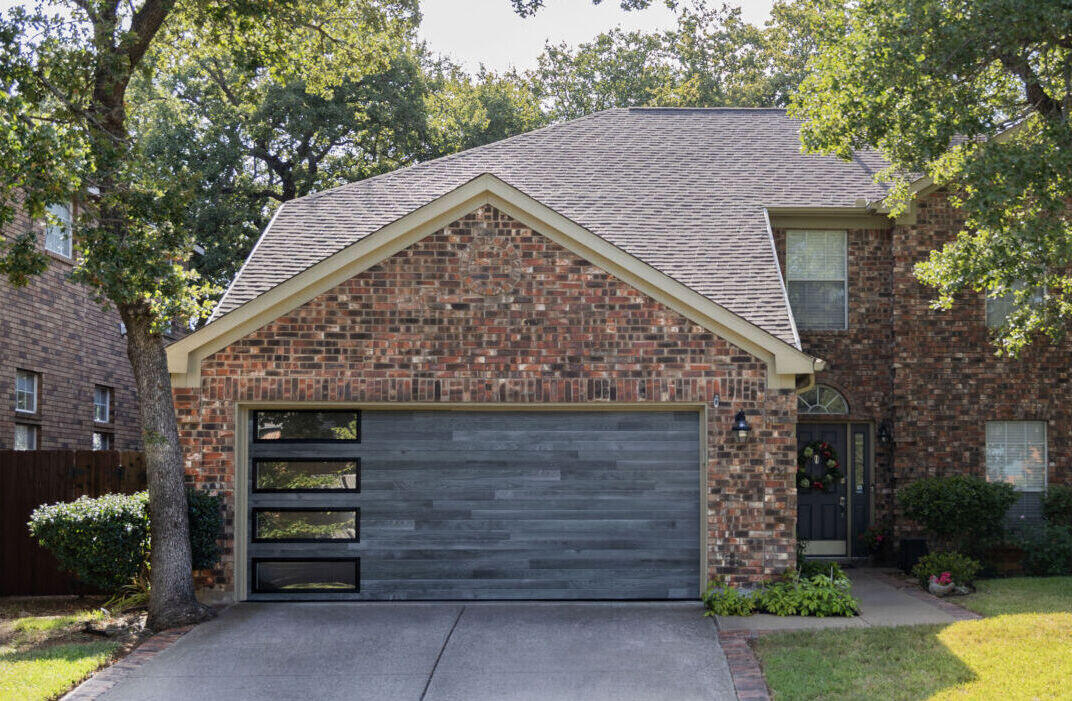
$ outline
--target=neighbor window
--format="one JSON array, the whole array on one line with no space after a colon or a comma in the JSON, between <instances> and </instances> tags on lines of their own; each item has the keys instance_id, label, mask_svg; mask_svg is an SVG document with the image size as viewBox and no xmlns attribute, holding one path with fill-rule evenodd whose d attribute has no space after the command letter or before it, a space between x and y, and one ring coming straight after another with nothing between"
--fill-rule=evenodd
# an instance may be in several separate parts
<instances>
[{"instance_id":1,"label":"neighbor window","mask_svg":"<svg viewBox=\"0 0 1072 701\"><path fill-rule=\"evenodd\" d=\"M112 388L97 385L94 389L94 421L100 423L109 423L112 419Z\"/></svg>"},{"instance_id":2,"label":"neighbor window","mask_svg":"<svg viewBox=\"0 0 1072 701\"><path fill-rule=\"evenodd\" d=\"M16 412L22 413L33 414L37 412L38 406L38 400L39 378L38 374L30 371L20 370L16 370L16 401L15 408Z\"/></svg>"},{"instance_id":3,"label":"neighbor window","mask_svg":"<svg viewBox=\"0 0 1072 701\"><path fill-rule=\"evenodd\" d=\"M1027 288L1026 282L1013 284L1010 290L1000 294L994 294L988 293L986 297L986 323L989 329L1002 328L1013 311L1015 304L1015 293ZM1031 296L1031 303L1036 304L1042 301L1042 291L1036 289Z\"/></svg>"},{"instance_id":4,"label":"neighbor window","mask_svg":"<svg viewBox=\"0 0 1072 701\"><path fill-rule=\"evenodd\" d=\"M847 233L843 231L809 230L787 231L786 244L787 287L791 306L798 328L803 329L830 330L847 329Z\"/></svg>"},{"instance_id":5,"label":"neighbor window","mask_svg":"<svg viewBox=\"0 0 1072 701\"><path fill-rule=\"evenodd\" d=\"M1047 458L1046 423L1038 421L993 421L986 424L986 464L988 481L1011 483L1021 495L1019 502L1010 510L1010 515L1037 518L1041 513L1041 497L1046 488Z\"/></svg>"},{"instance_id":6,"label":"neighbor window","mask_svg":"<svg viewBox=\"0 0 1072 701\"><path fill-rule=\"evenodd\" d=\"M36 450L38 446L38 427L34 425L24 424L15 424L14 439L14 450L25 451Z\"/></svg>"},{"instance_id":7,"label":"neighbor window","mask_svg":"<svg viewBox=\"0 0 1072 701\"><path fill-rule=\"evenodd\" d=\"M96 451L105 451L113 449L114 437L112 433L98 432L93 432L92 437L92 449Z\"/></svg>"},{"instance_id":8,"label":"neighbor window","mask_svg":"<svg viewBox=\"0 0 1072 701\"><path fill-rule=\"evenodd\" d=\"M66 204L56 204L48 206L48 211L56 221L50 220L46 221L45 232L45 248L49 251L68 258L72 257L72 240L73 224L71 207Z\"/></svg>"}]
</instances>

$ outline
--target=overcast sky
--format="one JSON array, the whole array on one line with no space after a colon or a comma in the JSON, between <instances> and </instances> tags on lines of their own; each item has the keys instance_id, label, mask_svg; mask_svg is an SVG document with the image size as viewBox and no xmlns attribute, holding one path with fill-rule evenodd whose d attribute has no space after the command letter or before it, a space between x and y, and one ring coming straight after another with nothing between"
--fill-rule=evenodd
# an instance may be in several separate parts
<instances>
[{"instance_id":1,"label":"overcast sky","mask_svg":"<svg viewBox=\"0 0 1072 701\"><path fill-rule=\"evenodd\" d=\"M598 34L617 26L627 29L659 30L673 26L673 14L658 0L647 10L626 12L621 9L618 0L606 0L595 6L588 0L545 0L545 5L535 16L522 18L515 14L508 0L422 0L421 6L424 19L420 33L433 51L448 55L470 71L475 71L481 63L497 72L513 67L532 68L546 41L574 44L590 40ZM740 6L747 21L761 25L768 17L773 0L732 0L728 4ZM715 0L711 6L720 4Z\"/></svg>"},{"instance_id":2,"label":"overcast sky","mask_svg":"<svg viewBox=\"0 0 1072 701\"><path fill-rule=\"evenodd\" d=\"M450 56L469 71L474 71L482 64L498 72L514 67L524 69L533 67L546 42L575 44L589 40L598 34L617 26L627 29L661 30L673 25L673 14L658 0L647 10L627 12L620 9L619 0L606 0L595 6L588 0L545 0L545 6L535 16L523 18L514 13L509 0L421 0L423 19L420 35L434 52ZM729 0L728 4L740 6L747 21L761 24L767 19L773 0ZM0 9L27 3L14 0L0 0ZM716 7L720 0L712 0L711 5Z\"/></svg>"}]
</instances>

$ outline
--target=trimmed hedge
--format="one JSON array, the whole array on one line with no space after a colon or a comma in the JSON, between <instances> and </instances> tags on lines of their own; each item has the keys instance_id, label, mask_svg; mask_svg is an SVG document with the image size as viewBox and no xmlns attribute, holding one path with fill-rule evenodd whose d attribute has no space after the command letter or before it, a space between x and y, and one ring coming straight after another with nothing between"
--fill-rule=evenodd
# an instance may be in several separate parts
<instances>
[{"instance_id":1,"label":"trimmed hedge","mask_svg":"<svg viewBox=\"0 0 1072 701\"><path fill-rule=\"evenodd\" d=\"M1072 485L1051 485L1043 499L1042 506L1043 514L1048 523L1054 526L1063 526L1072 527Z\"/></svg>"},{"instance_id":2,"label":"trimmed hedge","mask_svg":"<svg viewBox=\"0 0 1072 701\"><path fill-rule=\"evenodd\" d=\"M897 494L906 516L920 524L938 542L963 552L978 553L989 543L1000 538L1004 531L1004 520L1007 512L1017 499L1013 486L1005 483L991 483L977 477L962 475L921 479L899 490Z\"/></svg>"},{"instance_id":3,"label":"trimmed hedge","mask_svg":"<svg viewBox=\"0 0 1072 701\"><path fill-rule=\"evenodd\" d=\"M85 584L110 593L120 590L147 568L151 541L147 491L128 495L111 494L96 498L82 497L74 501L44 505L35 509L28 524L31 536L56 557L62 569L71 572ZM187 493L189 513L193 569L208 569L219 561L220 552L218 542L222 534L222 505L219 497L195 490Z\"/></svg>"}]
</instances>

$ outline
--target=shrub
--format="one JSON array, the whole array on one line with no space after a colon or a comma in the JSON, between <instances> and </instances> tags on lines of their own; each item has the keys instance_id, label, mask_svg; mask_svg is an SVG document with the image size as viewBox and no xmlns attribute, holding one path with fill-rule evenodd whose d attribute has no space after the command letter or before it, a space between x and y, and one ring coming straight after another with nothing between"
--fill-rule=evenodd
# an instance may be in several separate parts
<instances>
[{"instance_id":1,"label":"shrub","mask_svg":"<svg viewBox=\"0 0 1072 701\"><path fill-rule=\"evenodd\" d=\"M705 609L705 616L744 616L751 615L755 609L755 601L751 595L733 587L719 582L711 583L703 598Z\"/></svg>"},{"instance_id":2,"label":"shrub","mask_svg":"<svg viewBox=\"0 0 1072 701\"><path fill-rule=\"evenodd\" d=\"M857 613L858 603L851 595L851 583L847 577L833 577L822 575L804 578L792 573L783 581L772 583L757 593L755 597L757 609L776 615L785 616L797 615L818 617L837 616L851 616Z\"/></svg>"},{"instance_id":3,"label":"shrub","mask_svg":"<svg viewBox=\"0 0 1072 701\"><path fill-rule=\"evenodd\" d=\"M836 562L832 561L828 562L809 560L805 560L799 565L798 572L801 579L808 579L816 575L820 575L831 576L843 579L847 577L840 565Z\"/></svg>"},{"instance_id":4,"label":"shrub","mask_svg":"<svg viewBox=\"0 0 1072 701\"><path fill-rule=\"evenodd\" d=\"M931 576L939 577L943 572L949 572L956 584L966 586L972 584L981 567L979 562L969 557L956 552L934 552L922 557L912 569L912 575L917 578L922 586L927 586Z\"/></svg>"},{"instance_id":5,"label":"shrub","mask_svg":"<svg viewBox=\"0 0 1072 701\"><path fill-rule=\"evenodd\" d=\"M198 490L189 490L187 495L193 570L208 569L219 563L220 553L219 541L223 531L223 514L221 497Z\"/></svg>"},{"instance_id":6,"label":"shrub","mask_svg":"<svg viewBox=\"0 0 1072 701\"><path fill-rule=\"evenodd\" d=\"M143 573L148 565L150 538L147 491L129 495L111 494L96 498L82 497L75 501L40 506L34 511L28 524L31 536L56 557L62 569L72 572L82 582L97 589L112 593L120 591ZM221 503L219 497L191 490L188 494L192 557L194 569L210 568L217 563L220 555L218 540L222 533Z\"/></svg>"},{"instance_id":7,"label":"shrub","mask_svg":"<svg viewBox=\"0 0 1072 701\"><path fill-rule=\"evenodd\" d=\"M92 587L113 593L132 581L140 572L148 558L149 526L147 507L148 497L146 491L131 495L111 494L96 498L82 497L72 502L43 505L33 511L29 524L30 534L57 558L61 568L75 574L79 580Z\"/></svg>"},{"instance_id":8,"label":"shrub","mask_svg":"<svg viewBox=\"0 0 1072 701\"><path fill-rule=\"evenodd\" d=\"M1055 485L1049 487L1047 492L1042 501L1042 509L1044 517L1051 525L1072 527L1072 485Z\"/></svg>"},{"instance_id":9,"label":"shrub","mask_svg":"<svg viewBox=\"0 0 1072 701\"><path fill-rule=\"evenodd\" d=\"M1013 486L1005 483L990 483L980 478L962 475L921 479L899 490L898 495L906 516L920 524L939 542L970 552L979 552L986 544L1002 536L1005 514L1017 499Z\"/></svg>"},{"instance_id":10,"label":"shrub","mask_svg":"<svg viewBox=\"0 0 1072 701\"><path fill-rule=\"evenodd\" d=\"M1060 575L1072 573L1072 527L1051 525L1025 528L1021 533L1021 546L1024 552L1022 563L1025 574L1042 576L1051 575Z\"/></svg>"}]
</instances>

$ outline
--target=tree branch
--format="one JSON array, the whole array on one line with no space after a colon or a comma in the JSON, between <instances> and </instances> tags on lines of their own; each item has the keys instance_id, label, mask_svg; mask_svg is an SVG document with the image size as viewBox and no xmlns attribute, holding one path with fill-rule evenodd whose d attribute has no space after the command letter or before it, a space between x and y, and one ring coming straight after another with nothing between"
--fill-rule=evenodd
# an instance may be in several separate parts
<instances>
[{"instance_id":1,"label":"tree branch","mask_svg":"<svg viewBox=\"0 0 1072 701\"><path fill-rule=\"evenodd\" d=\"M128 48L127 53L131 68L139 64L154 37L177 0L146 0L141 8L133 15L131 23L131 33L136 37Z\"/></svg>"},{"instance_id":2,"label":"tree branch","mask_svg":"<svg viewBox=\"0 0 1072 701\"><path fill-rule=\"evenodd\" d=\"M1023 82L1026 94L1028 100L1042 116L1052 120L1060 119L1063 115L1062 103L1047 93L1039 78L1025 57L1021 55L1002 54L999 58L1006 69L1019 76Z\"/></svg>"}]
</instances>

